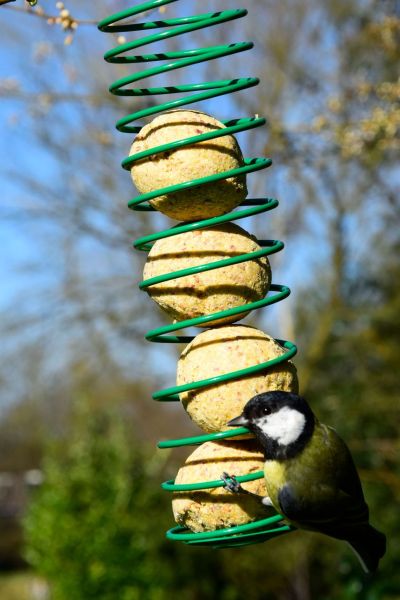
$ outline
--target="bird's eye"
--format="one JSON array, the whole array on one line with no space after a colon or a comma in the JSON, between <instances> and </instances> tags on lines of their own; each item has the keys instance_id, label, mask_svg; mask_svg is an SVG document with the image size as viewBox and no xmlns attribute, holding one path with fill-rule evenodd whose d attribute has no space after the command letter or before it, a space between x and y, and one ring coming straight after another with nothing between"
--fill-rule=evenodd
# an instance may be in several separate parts
<instances>
[{"instance_id":1,"label":"bird's eye","mask_svg":"<svg viewBox=\"0 0 400 600\"><path fill-rule=\"evenodd\" d=\"M271 409L268 407L264 407L263 409L263 413L266 415L271 414Z\"/></svg>"}]
</instances>

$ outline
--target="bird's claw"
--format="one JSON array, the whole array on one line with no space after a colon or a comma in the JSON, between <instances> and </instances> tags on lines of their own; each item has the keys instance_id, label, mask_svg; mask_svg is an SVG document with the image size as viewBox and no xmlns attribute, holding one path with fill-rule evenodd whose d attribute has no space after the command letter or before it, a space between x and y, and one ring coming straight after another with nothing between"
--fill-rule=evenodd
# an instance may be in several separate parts
<instances>
[{"instance_id":1,"label":"bird's claw","mask_svg":"<svg viewBox=\"0 0 400 600\"><path fill-rule=\"evenodd\" d=\"M224 489L233 493L238 493L243 490L242 489L240 484L237 480L235 476L230 475L225 472L223 472L221 476L222 481L224 481Z\"/></svg>"}]
</instances>

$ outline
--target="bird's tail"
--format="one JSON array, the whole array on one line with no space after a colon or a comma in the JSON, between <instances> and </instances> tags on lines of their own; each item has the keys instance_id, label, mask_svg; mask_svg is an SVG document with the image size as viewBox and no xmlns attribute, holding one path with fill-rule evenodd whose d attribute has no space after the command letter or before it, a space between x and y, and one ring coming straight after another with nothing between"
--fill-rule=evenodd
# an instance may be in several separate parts
<instances>
[{"instance_id":1,"label":"bird's tail","mask_svg":"<svg viewBox=\"0 0 400 600\"><path fill-rule=\"evenodd\" d=\"M357 532L348 537L346 540L359 559L364 570L368 573L375 572L378 567L379 561L384 555L386 551L386 536L382 533L367 523L366 525L361 528L357 528Z\"/></svg>"}]
</instances>

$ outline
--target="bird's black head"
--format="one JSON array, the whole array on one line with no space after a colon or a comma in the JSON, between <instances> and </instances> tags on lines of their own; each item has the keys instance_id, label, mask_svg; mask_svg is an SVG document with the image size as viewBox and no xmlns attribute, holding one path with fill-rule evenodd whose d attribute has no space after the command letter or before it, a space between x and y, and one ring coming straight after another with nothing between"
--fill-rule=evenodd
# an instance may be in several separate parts
<instances>
[{"instance_id":1,"label":"bird's black head","mask_svg":"<svg viewBox=\"0 0 400 600\"><path fill-rule=\"evenodd\" d=\"M293 393L280 391L270 391L253 397L245 406L242 414L229 422L228 426L246 426L256 437L263 447L266 458L279 460L293 457L303 449L312 435L314 428L315 418L307 402L301 397Z\"/></svg>"}]
</instances>

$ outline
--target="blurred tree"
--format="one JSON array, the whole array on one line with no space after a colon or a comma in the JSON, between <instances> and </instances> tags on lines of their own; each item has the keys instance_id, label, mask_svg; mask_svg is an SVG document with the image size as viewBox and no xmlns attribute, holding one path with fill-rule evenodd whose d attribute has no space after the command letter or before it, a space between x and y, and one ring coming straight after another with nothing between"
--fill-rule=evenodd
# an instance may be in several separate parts
<instances>
[{"instance_id":1,"label":"blurred tree","mask_svg":"<svg viewBox=\"0 0 400 600\"><path fill-rule=\"evenodd\" d=\"M327 113L325 125L331 138L344 159L357 159L368 168L372 166L395 158L399 149L400 115L399 99L400 95L399 73L396 65L399 56L400 36L400 18L398 2L390 0L385 2L373 2L368 12L364 11L343 31L343 39L346 45L346 51L342 53L343 71L347 68L357 76L345 78L341 88L330 100L328 104L331 114ZM318 125L324 128L324 117ZM340 15L338 22L344 20Z\"/></svg>"},{"instance_id":2,"label":"blurred tree","mask_svg":"<svg viewBox=\"0 0 400 600\"><path fill-rule=\"evenodd\" d=\"M155 510L157 503L150 478L145 476L142 457L135 447L129 450L119 421L104 412L95 413L81 408L66 452L50 454L44 464L46 481L31 506L26 522L28 560L50 581L55 599L80 598L119 598L129 600L144 597L155 598L160 585L160 565L143 562L144 553L154 542L154 537L148 535L148 522L143 520L143 512Z\"/></svg>"},{"instance_id":3,"label":"blurred tree","mask_svg":"<svg viewBox=\"0 0 400 600\"><path fill-rule=\"evenodd\" d=\"M0 569L24 565L21 555L22 543L20 520L31 494L24 483L28 470L41 468L44 450L48 442L57 444L60 439L65 440L74 428L72 413L73 399L76 395L87 394L88 410L95 414L112 406L134 436L135 444L140 442L153 447L158 439L166 437L175 427L190 435L190 423L183 412L171 405L163 410L149 399L154 386L147 381L133 381L124 377L117 369L112 370L111 365L105 366L102 376L83 363L78 361L70 374L65 374L62 380L51 378L42 380L34 375L40 373L35 354L24 355L26 363L30 361L30 387L19 401L3 411L0 424ZM173 476L176 465L183 459L179 455L172 460L168 459L169 477ZM168 508L165 517L169 516Z\"/></svg>"},{"instance_id":4,"label":"blurred tree","mask_svg":"<svg viewBox=\"0 0 400 600\"><path fill-rule=\"evenodd\" d=\"M293 298L279 307L250 318L270 333L299 342L300 387L325 422L336 427L349 443L361 468L373 521L389 535L389 550L377 577L366 584L347 548L338 542L299 532L253 548L217 553L164 543L161 532L170 525L169 497L158 492L160 473L148 473L149 458L137 454L136 442L131 440L133 456L142 464L143 502L157 504L157 534L152 511L142 511L140 527L146 541L144 561L160 564L161 589L151 588L158 599L178 592L182 598L294 600L327 599L398 600L399 583L395 563L399 550L397 509L399 485L397 425L398 420L397 351L399 328L398 264L399 228L398 176L394 168L398 139L399 2L395 0L332 0L322 3L312 0L248 0L249 17L224 27L198 32L186 42L191 47L249 38L257 42L253 52L205 64L195 73L197 79L258 75L262 85L243 94L197 107L223 118L257 113L269 117L269 130L243 135L242 146L249 154L271 155L277 165L264 176L249 178L251 194L277 196L283 207L266 218L252 221L249 228L261 237L281 237L287 245L286 251L271 261L276 282L288 283L293 289ZM7 184L2 212L16 257L9 271L20 274L2 308L4 358L0 367L6 401L29 398L31 392L43 409L44 428L64 435L71 394L59 391L73 370L84 391L108 389L105 404L120 394L109 382L126 377L125 404L150 436L151 430L179 435L186 426L177 422L174 407L151 410L141 399L155 383L146 381L138 393L133 382L146 371L152 380L174 370L175 354L141 342L145 328L162 318L154 306L145 311L141 296L133 290L132 273L140 273L140 259L128 253L128 240L165 224L156 214L151 226L144 215L126 213L125 200L132 194L128 176L119 171L119 160L128 150L130 140L111 131L116 118L132 109L105 92L109 81L125 74L123 67L103 65L101 55L113 42L92 27L98 14L118 10L116 1L86 5L72 0L58 9L43 0L50 10L29 23L38 9L24 16L12 6L1 8L1 38L9 49L0 80L6 146L1 171ZM33 456L39 456L36 438L22 409L5 423L4 463L10 467L24 436ZM166 6L168 17L198 12L199 3L189 0ZM109 482L103 477L107 501L122 475ZM203 0L201 10L215 10L215 0ZM15 456L18 465L30 460L20 451ZM188 78L187 71L174 74L174 82ZM145 595L140 572L134 584ZM218 8L232 7L232 0L220 0ZM128 540L131 517L121 534ZM89 486L94 470L85 466ZM181 47L182 38L170 42L172 48ZM23 250L15 246L15 239L24 239ZM93 513L108 521L98 506ZM99 545L102 565L106 546ZM147 577L154 573L152 566L145 566ZM13 440L12 429L18 431L19 443ZM93 573L93 587L102 579ZM141 555L138 549L130 550L133 558ZM176 468L171 459L169 477ZM99 406L91 401L94 415Z\"/></svg>"}]
</instances>

